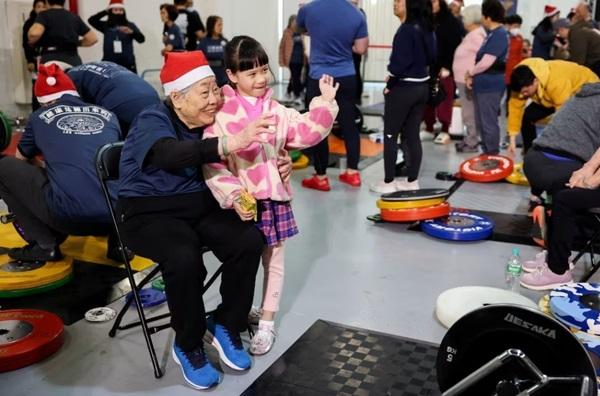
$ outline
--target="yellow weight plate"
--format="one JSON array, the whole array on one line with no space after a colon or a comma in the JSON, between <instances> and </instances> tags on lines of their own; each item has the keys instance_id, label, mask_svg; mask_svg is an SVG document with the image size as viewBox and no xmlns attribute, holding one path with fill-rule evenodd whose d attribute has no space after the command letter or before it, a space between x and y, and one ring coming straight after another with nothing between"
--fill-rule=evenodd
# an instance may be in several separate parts
<instances>
[{"instance_id":1,"label":"yellow weight plate","mask_svg":"<svg viewBox=\"0 0 600 396\"><path fill-rule=\"evenodd\" d=\"M515 164L513 168L513 172L508 176L507 175L506 180L510 183L518 185L529 186L528 180L527 179L523 172L523 165L522 163L520 164Z\"/></svg>"},{"instance_id":2,"label":"yellow weight plate","mask_svg":"<svg viewBox=\"0 0 600 396\"><path fill-rule=\"evenodd\" d=\"M301 155L298 160L292 163L292 168L295 169L302 169L308 167L309 163L309 158L305 155Z\"/></svg>"},{"instance_id":3,"label":"yellow weight plate","mask_svg":"<svg viewBox=\"0 0 600 396\"><path fill-rule=\"evenodd\" d=\"M435 198L422 200L404 201L388 201L378 200L376 204L379 209L395 210L396 209L407 209L427 207L434 206L445 202L445 198L441 197L442 198Z\"/></svg>"},{"instance_id":4,"label":"yellow weight plate","mask_svg":"<svg viewBox=\"0 0 600 396\"><path fill-rule=\"evenodd\" d=\"M61 261L51 262L47 262L40 266L31 266L29 270L21 266L17 267L8 256L3 256L0 260L0 284L0 290L14 290L29 289L43 286L47 284L56 282L67 277L71 276L73 269L72 258L66 258Z\"/></svg>"},{"instance_id":5,"label":"yellow weight plate","mask_svg":"<svg viewBox=\"0 0 600 396\"><path fill-rule=\"evenodd\" d=\"M540 311L549 316L553 316L550 310L549 299L550 298L549 294L547 294L540 298L538 302L538 306L540 310Z\"/></svg>"}]
</instances>

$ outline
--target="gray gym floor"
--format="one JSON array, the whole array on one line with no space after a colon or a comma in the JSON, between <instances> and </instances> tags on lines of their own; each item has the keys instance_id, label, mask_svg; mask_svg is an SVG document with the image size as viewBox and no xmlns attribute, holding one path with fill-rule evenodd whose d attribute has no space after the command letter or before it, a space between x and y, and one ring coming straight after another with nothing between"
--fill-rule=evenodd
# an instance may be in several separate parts
<instances>
[{"instance_id":1,"label":"gray gym floor","mask_svg":"<svg viewBox=\"0 0 600 396\"><path fill-rule=\"evenodd\" d=\"M292 177L295 193L294 210L301 232L287 244L285 289L277 322L278 337L272 351L266 356L254 358L254 365L248 373L239 374L225 368L224 382L209 393L227 395L239 395L318 318L351 326L438 343L446 331L436 320L434 310L437 296L446 289L468 285L503 287L504 267L514 245L498 242L452 243L433 239L422 233L407 230L407 225L397 224L374 225L364 217L377 212L376 195L368 191L368 184L382 178L383 169L380 161L363 171L363 185L359 190L337 182L338 170L330 171L332 191L327 193L303 189L300 185L302 178L310 174L312 169L296 171ZM166 373L162 379L154 379L143 337L139 329L120 333L112 340L107 334L111 323L94 324L81 321L66 328L66 343L58 353L41 363L13 372L0 374L2 395L143 395L193 395L199 392L184 385L180 370L170 356L173 334L166 330L152 337ZM526 213L528 188L501 183L485 185L466 182L450 200L451 205L507 213ZM424 141L424 157L420 187L447 187L452 183L437 181L434 177L437 170L454 171L462 160L470 155L457 155L452 146L439 146ZM204 302L210 309L218 303L218 288L213 285ZM530 246L521 246L523 258L532 258L539 250ZM263 274L259 271L254 303L259 303ZM206 261L210 272L218 266L216 261L210 254ZM522 292L536 301L541 293ZM381 120L371 118L368 123L381 127ZM116 309L123 304L121 299L113 304ZM133 319L135 315L133 308L127 316ZM212 361L218 362L213 350Z\"/></svg>"}]
</instances>

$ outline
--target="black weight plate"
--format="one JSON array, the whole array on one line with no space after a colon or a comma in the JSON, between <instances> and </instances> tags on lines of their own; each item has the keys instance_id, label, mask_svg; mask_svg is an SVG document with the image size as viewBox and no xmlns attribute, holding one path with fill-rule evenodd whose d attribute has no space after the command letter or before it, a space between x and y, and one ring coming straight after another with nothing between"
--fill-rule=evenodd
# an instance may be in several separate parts
<instances>
[{"instance_id":1,"label":"black weight plate","mask_svg":"<svg viewBox=\"0 0 600 396\"><path fill-rule=\"evenodd\" d=\"M439 198L444 198L449 196L449 190L445 189L441 189L424 189L405 191L399 191L391 193L383 194L381 196L382 201L412 201L428 199Z\"/></svg>"},{"instance_id":2,"label":"black weight plate","mask_svg":"<svg viewBox=\"0 0 600 396\"><path fill-rule=\"evenodd\" d=\"M512 305L492 305L473 311L460 319L448 330L441 343L437 359L437 377L441 392L444 392L482 366L508 349L521 349L545 375L558 377L587 375L591 381L590 395L597 396L596 374L591 360L583 346L567 328L554 319L536 310ZM516 378L524 380L532 380L533 376L517 362L513 361L494 372L461 394L463 396L485 396L495 394L497 384L505 379L511 381ZM535 395L543 395L580 396L580 387L572 384L550 384Z\"/></svg>"}]
</instances>

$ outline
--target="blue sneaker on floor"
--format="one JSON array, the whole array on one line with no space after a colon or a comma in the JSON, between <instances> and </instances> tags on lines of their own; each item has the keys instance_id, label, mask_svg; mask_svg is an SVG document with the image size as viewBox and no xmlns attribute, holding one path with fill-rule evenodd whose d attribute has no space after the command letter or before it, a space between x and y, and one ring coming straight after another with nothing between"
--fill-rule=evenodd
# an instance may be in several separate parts
<instances>
[{"instance_id":1,"label":"blue sneaker on floor","mask_svg":"<svg viewBox=\"0 0 600 396\"><path fill-rule=\"evenodd\" d=\"M173 349L173 358L176 363L181 366L185 381L192 387L196 389L207 389L217 386L221 381L221 375L210 363L207 359L206 354L202 346L190 352L185 352L174 344Z\"/></svg>"},{"instance_id":2,"label":"blue sneaker on floor","mask_svg":"<svg viewBox=\"0 0 600 396\"><path fill-rule=\"evenodd\" d=\"M205 336L208 340L217 350L221 359L226 365L235 370L241 371L250 369L252 361L250 356L243 346L240 335L238 333L232 332L222 325L215 323L214 318L212 316L207 319L207 331Z\"/></svg>"}]
</instances>

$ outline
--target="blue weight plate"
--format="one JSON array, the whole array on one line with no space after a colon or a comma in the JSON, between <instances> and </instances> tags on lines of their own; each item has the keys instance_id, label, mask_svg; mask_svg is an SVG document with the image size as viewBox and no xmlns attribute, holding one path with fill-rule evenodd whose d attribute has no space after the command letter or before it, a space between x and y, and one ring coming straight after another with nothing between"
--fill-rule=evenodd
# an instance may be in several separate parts
<instances>
[{"instance_id":1,"label":"blue weight plate","mask_svg":"<svg viewBox=\"0 0 600 396\"><path fill-rule=\"evenodd\" d=\"M436 189L424 189L405 191L399 191L391 193L383 194L381 196L382 201L389 201L393 202L398 201L412 201L429 199L438 198L444 198L449 196L449 190L445 189Z\"/></svg>"},{"instance_id":2,"label":"blue weight plate","mask_svg":"<svg viewBox=\"0 0 600 396\"><path fill-rule=\"evenodd\" d=\"M576 328L584 332L594 335L600 335L600 284L592 283L573 283L556 288L550 294L550 309L553 315L560 321L568 326Z\"/></svg>"},{"instance_id":3,"label":"blue weight plate","mask_svg":"<svg viewBox=\"0 0 600 396\"><path fill-rule=\"evenodd\" d=\"M166 295L164 292L150 288L146 288L139 291L142 307L145 308L156 306L162 304L166 301ZM131 291L127 296L128 300L129 299L133 298Z\"/></svg>"},{"instance_id":4,"label":"blue weight plate","mask_svg":"<svg viewBox=\"0 0 600 396\"><path fill-rule=\"evenodd\" d=\"M445 217L421 222L422 231L431 236L442 239L456 241L474 241L486 239L492 234L495 224L491 219L481 215L466 211L452 211L448 217Z\"/></svg>"}]
</instances>

